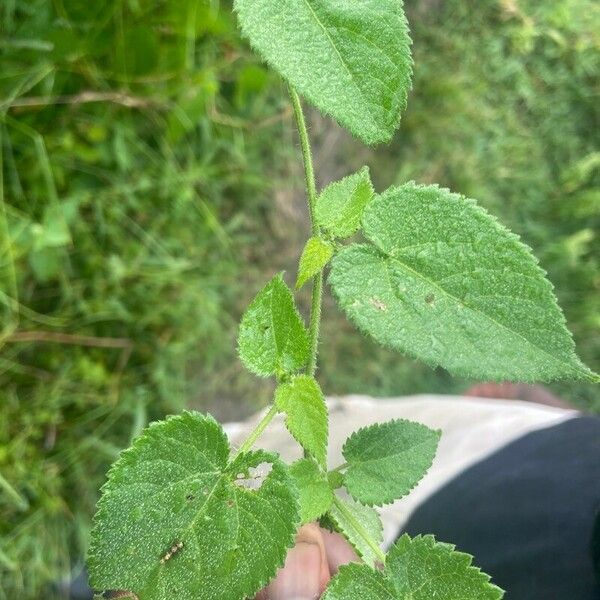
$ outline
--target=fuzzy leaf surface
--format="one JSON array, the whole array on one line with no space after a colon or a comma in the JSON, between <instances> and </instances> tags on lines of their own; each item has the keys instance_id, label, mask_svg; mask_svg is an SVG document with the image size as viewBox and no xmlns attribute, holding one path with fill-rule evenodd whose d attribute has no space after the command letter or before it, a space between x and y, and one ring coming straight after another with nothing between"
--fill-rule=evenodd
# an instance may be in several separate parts
<instances>
[{"instance_id":1,"label":"fuzzy leaf surface","mask_svg":"<svg viewBox=\"0 0 600 600\"><path fill-rule=\"evenodd\" d=\"M95 520L88 563L92 585L97 589L130 590L141 600L169 600L176 597L185 600L237 600L253 594L271 578L284 561L287 550L293 543L299 519L297 493L294 482L284 464L272 453L259 451L241 454L229 465L229 445L221 426L209 416L187 412L150 426L118 460L110 470ZM246 487L240 478L247 478L254 483L254 488Z\"/></svg>"},{"instance_id":2,"label":"fuzzy leaf surface","mask_svg":"<svg viewBox=\"0 0 600 600\"><path fill-rule=\"evenodd\" d=\"M332 245L319 237L311 237L307 242L304 248L300 259L296 285L296 289L300 289L306 282L321 271L333 256L334 250Z\"/></svg>"},{"instance_id":3,"label":"fuzzy leaf surface","mask_svg":"<svg viewBox=\"0 0 600 600\"><path fill-rule=\"evenodd\" d=\"M360 171L329 184L319 195L315 207L315 212L318 224L332 235L339 238L346 238L357 232L360 227L360 222L365 208L373 197L374 192L368 167L363 167Z\"/></svg>"},{"instance_id":4,"label":"fuzzy leaf surface","mask_svg":"<svg viewBox=\"0 0 600 600\"><path fill-rule=\"evenodd\" d=\"M289 431L302 447L314 456L318 463L325 467L326 461L326 452L328 436L328 415L324 397L316 380L312 377L305 375L300 375L295 377L289 382L281 384L277 389L275 395L275 403L278 409L286 413L285 423Z\"/></svg>"},{"instance_id":5,"label":"fuzzy leaf surface","mask_svg":"<svg viewBox=\"0 0 600 600\"><path fill-rule=\"evenodd\" d=\"M418 536L412 539L404 534L389 551L384 571L375 571L363 565L352 565L342 566L338 574L330 583L322 600L362 600L366 598L375 598L383 600L483 600L500 600L503 596L502 590L491 583L489 577L471 564L472 559L470 555L455 551L452 545L436 542L433 536Z\"/></svg>"},{"instance_id":6,"label":"fuzzy leaf surface","mask_svg":"<svg viewBox=\"0 0 600 600\"><path fill-rule=\"evenodd\" d=\"M421 424L405 420L395 420L381 424L375 424L361 429L352 434L345 443L342 452L348 466L344 475L344 482L348 491L355 499L364 504L373 505L387 504L404 496L422 479L431 465L435 456L441 432L432 430Z\"/></svg>"},{"instance_id":7,"label":"fuzzy leaf surface","mask_svg":"<svg viewBox=\"0 0 600 600\"><path fill-rule=\"evenodd\" d=\"M319 467L313 459L305 458L297 461L290 466L290 474L294 479L299 492L300 512L302 524L316 520L329 510L333 502L334 496L326 475Z\"/></svg>"},{"instance_id":8,"label":"fuzzy leaf surface","mask_svg":"<svg viewBox=\"0 0 600 600\"><path fill-rule=\"evenodd\" d=\"M238 339L238 347L241 360L250 371L258 375L267 377L281 372L291 373L305 366L309 357L309 345L308 334L296 307L292 293L285 283L281 274L278 274L261 290L248 307L241 321Z\"/></svg>"},{"instance_id":9,"label":"fuzzy leaf surface","mask_svg":"<svg viewBox=\"0 0 600 600\"><path fill-rule=\"evenodd\" d=\"M349 498L343 499L338 497L327 515L338 531L343 534L366 564L372 566L379 560L375 552L366 542L361 532L365 532L371 540L380 545L383 540L383 528L381 520L376 510L372 507L363 505Z\"/></svg>"},{"instance_id":10,"label":"fuzzy leaf surface","mask_svg":"<svg viewBox=\"0 0 600 600\"><path fill-rule=\"evenodd\" d=\"M235 0L234 6L237 12L242 31L256 51L306 98L324 113L330 115L341 125L368 144L389 141L398 125L410 86L412 66L408 28L401 0L278 0Z\"/></svg>"},{"instance_id":11,"label":"fuzzy leaf surface","mask_svg":"<svg viewBox=\"0 0 600 600\"><path fill-rule=\"evenodd\" d=\"M329 281L342 308L358 327L379 342L435 366L442 366L455 375L491 380L542 381L566 378L599 380L576 356L572 339L549 282L528 247L473 201L435 186L424 186L411 183L389 190L369 203L363 216L364 233L375 245L351 245L333 259Z\"/></svg>"}]
</instances>

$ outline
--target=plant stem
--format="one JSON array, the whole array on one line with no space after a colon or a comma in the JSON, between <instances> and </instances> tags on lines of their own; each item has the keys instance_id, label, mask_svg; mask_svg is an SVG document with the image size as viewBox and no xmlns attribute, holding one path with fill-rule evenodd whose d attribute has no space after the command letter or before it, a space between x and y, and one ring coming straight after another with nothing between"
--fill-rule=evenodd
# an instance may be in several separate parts
<instances>
[{"instance_id":1,"label":"plant stem","mask_svg":"<svg viewBox=\"0 0 600 600\"><path fill-rule=\"evenodd\" d=\"M289 91L301 146L303 161L308 204L312 234L317 237L320 233L320 229L317 223L315 215L315 207L317 195L312 156L308 132L300 99L296 91L290 86Z\"/></svg>"},{"instance_id":2,"label":"plant stem","mask_svg":"<svg viewBox=\"0 0 600 600\"><path fill-rule=\"evenodd\" d=\"M312 235L320 236L320 229L316 220L315 209L317 195L312 156L308 132L300 99L296 91L290 86L289 91L302 151L308 205ZM307 371L309 375L314 376L317 365L318 346L323 285L323 274L321 270L313 279L309 332L310 346L310 356Z\"/></svg>"},{"instance_id":3,"label":"plant stem","mask_svg":"<svg viewBox=\"0 0 600 600\"><path fill-rule=\"evenodd\" d=\"M339 472L346 469L348 467L348 463L346 462L344 462L344 463L332 469L331 472Z\"/></svg>"},{"instance_id":4,"label":"plant stem","mask_svg":"<svg viewBox=\"0 0 600 600\"><path fill-rule=\"evenodd\" d=\"M386 555L382 550L375 540L373 540L369 534L364 528L360 522L354 518L354 516L339 499L340 498L334 497L334 503L337 508L350 523L367 544L371 548L378 559L384 565L386 560Z\"/></svg>"},{"instance_id":5,"label":"plant stem","mask_svg":"<svg viewBox=\"0 0 600 600\"><path fill-rule=\"evenodd\" d=\"M277 406L273 404L255 428L238 449L235 456L248 451L254 444L278 412Z\"/></svg>"}]
</instances>

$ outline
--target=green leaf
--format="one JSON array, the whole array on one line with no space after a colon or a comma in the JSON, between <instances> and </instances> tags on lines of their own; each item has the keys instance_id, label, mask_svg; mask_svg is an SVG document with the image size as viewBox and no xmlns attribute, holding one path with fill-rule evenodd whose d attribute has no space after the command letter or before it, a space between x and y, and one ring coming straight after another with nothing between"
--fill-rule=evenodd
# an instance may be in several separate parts
<instances>
[{"instance_id":1,"label":"green leaf","mask_svg":"<svg viewBox=\"0 0 600 600\"><path fill-rule=\"evenodd\" d=\"M257 52L304 96L323 112L330 115L355 135L369 144L389 141L398 125L410 86L412 66L408 28L401 0L337 0L333 2L310 0L235 0L234 6L237 11L242 31Z\"/></svg>"},{"instance_id":2,"label":"green leaf","mask_svg":"<svg viewBox=\"0 0 600 600\"><path fill-rule=\"evenodd\" d=\"M303 250L300 260L296 285L296 289L300 289L306 282L321 271L329 261L333 255L334 251L332 244L318 237L311 237L307 242Z\"/></svg>"},{"instance_id":3,"label":"green leaf","mask_svg":"<svg viewBox=\"0 0 600 600\"><path fill-rule=\"evenodd\" d=\"M455 375L492 380L532 381L565 378L597 378L575 355L573 342L553 293L553 289L528 248L473 201L435 186L424 186L410 183L398 188L391 188L368 205L363 216L364 234L377 246L353 245L340 252L333 261L329 281L341 306L352 321L377 341L435 366L442 366Z\"/></svg>"},{"instance_id":4,"label":"green leaf","mask_svg":"<svg viewBox=\"0 0 600 600\"><path fill-rule=\"evenodd\" d=\"M262 451L241 454L230 464L227 438L219 424L209 416L186 412L179 416L151 425L118 460L111 468L95 520L88 563L93 588L131 590L142 600L164 600L175 598L201 600L235 600L252 595L269 580L283 563L289 547L293 544L299 517L295 485L285 466L274 454ZM253 488L245 486L246 478L253 484Z\"/></svg>"},{"instance_id":5,"label":"green leaf","mask_svg":"<svg viewBox=\"0 0 600 600\"><path fill-rule=\"evenodd\" d=\"M369 506L365 506L349 498L343 499L336 497L335 502L327 515L337 531L343 534L366 564L373 566L380 560L377 552L364 540L366 536L379 546L383 540L383 527L379 515L375 509Z\"/></svg>"},{"instance_id":6,"label":"green leaf","mask_svg":"<svg viewBox=\"0 0 600 600\"><path fill-rule=\"evenodd\" d=\"M283 276L279 273L264 287L250 304L241 321L238 340L239 353L242 361L250 371L260 376L269 376L282 373L291 373L305 366L309 357L309 344L308 335L294 302L293 295L283 280Z\"/></svg>"},{"instance_id":7,"label":"green leaf","mask_svg":"<svg viewBox=\"0 0 600 600\"><path fill-rule=\"evenodd\" d=\"M317 198L315 209L318 224L335 237L344 238L351 236L360 228L361 220L364 209L373 197L374 193L368 167L364 167L360 171L328 185Z\"/></svg>"},{"instance_id":8,"label":"green leaf","mask_svg":"<svg viewBox=\"0 0 600 600\"><path fill-rule=\"evenodd\" d=\"M453 546L443 543L437 543L432 536L418 536L412 539L404 534L389 551L384 571L375 571L364 565L352 565L342 566L337 576L331 581L322 600L362 600L366 598L375 598L383 600L482 600L500 600L503 596L503 590L490 583L489 577L471 564L472 556L454 550Z\"/></svg>"},{"instance_id":9,"label":"green leaf","mask_svg":"<svg viewBox=\"0 0 600 600\"><path fill-rule=\"evenodd\" d=\"M333 502L334 497L333 492L329 484L326 474L322 471L314 460L305 458L297 461L290 466L290 473L294 479L299 492L300 512L302 523L307 523L316 520L329 510Z\"/></svg>"},{"instance_id":10,"label":"green leaf","mask_svg":"<svg viewBox=\"0 0 600 600\"><path fill-rule=\"evenodd\" d=\"M421 424L403 420L395 420L382 424L375 424L361 429L352 434L345 443L342 452L348 465L344 477L344 483L349 493L361 503L371 505L380 505L389 503L406 495L420 481L432 464L441 432L432 430Z\"/></svg>"},{"instance_id":11,"label":"green leaf","mask_svg":"<svg viewBox=\"0 0 600 600\"><path fill-rule=\"evenodd\" d=\"M326 453L328 434L328 417L326 404L321 390L316 380L312 377L305 375L300 375L295 377L289 382L280 385L277 389L275 395L275 403L278 409L286 413L286 425L288 429L301 446L313 455L319 464L325 467L326 463Z\"/></svg>"}]
</instances>

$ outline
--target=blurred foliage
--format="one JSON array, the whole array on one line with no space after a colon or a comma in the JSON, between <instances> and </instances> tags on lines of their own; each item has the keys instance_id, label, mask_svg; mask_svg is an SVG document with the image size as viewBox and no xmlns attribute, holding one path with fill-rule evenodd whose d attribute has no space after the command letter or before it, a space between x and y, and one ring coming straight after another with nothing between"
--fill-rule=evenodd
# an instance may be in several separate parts
<instances>
[{"instance_id":1,"label":"blurred foliage","mask_svg":"<svg viewBox=\"0 0 600 600\"><path fill-rule=\"evenodd\" d=\"M215 387L232 385L226 370L234 360L236 317L247 297L236 296L252 273L245 256L264 227L260 217L267 209L273 183L264 174L275 171L285 155L281 130L288 111L279 85L240 43L229 8L194 0L171 2L141 1L27 0L1 3L0 135L2 186L0 221L0 308L2 315L0 373L0 598L34 598L50 582L69 575L72 558L84 555L89 518L108 465L147 421L181 409L190 398L203 402Z\"/></svg>"},{"instance_id":2,"label":"blurred foliage","mask_svg":"<svg viewBox=\"0 0 600 600\"><path fill-rule=\"evenodd\" d=\"M0 288L0 599L64 597L47 586L75 571L86 546L90 515L109 462L148 421L192 403L224 417L239 417L264 401L270 390L244 373L235 358L236 323L243 306L280 266L293 270L307 230L301 194L300 176L284 89L239 39L228 3L204 0L6 0L0 4ZM597 370L600 366L600 270L599 261L600 179L599 116L600 14L595 0L411 0L406 3L412 25L416 66L414 88L399 136L391 146L368 153L350 141L323 149L341 162L369 162L379 188L405 179L436 181L479 200L532 245L555 285L583 359ZM327 299L320 375L328 393L406 394L424 391L462 391L467 385L381 349L355 333ZM597 392L581 385L563 384L558 389L571 401L600 412Z\"/></svg>"}]
</instances>

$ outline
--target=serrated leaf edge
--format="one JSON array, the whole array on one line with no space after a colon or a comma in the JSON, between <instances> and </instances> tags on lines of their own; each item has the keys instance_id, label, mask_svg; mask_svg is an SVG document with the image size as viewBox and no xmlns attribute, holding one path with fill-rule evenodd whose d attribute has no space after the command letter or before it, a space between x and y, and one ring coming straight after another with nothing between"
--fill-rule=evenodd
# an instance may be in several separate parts
<instances>
[{"instance_id":1,"label":"serrated leaf edge","mask_svg":"<svg viewBox=\"0 0 600 600\"><path fill-rule=\"evenodd\" d=\"M284 421L287 430L290 434L301 447L308 452L318 465L322 468L326 466L327 458L327 441L329 438L329 414L322 390L314 377L304 374L294 375L289 381L287 381L281 385L294 383L293 382L298 379L310 379L316 383L323 401L323 405L325 413L326 433L326 441L324 451L323 462L310 449L306 448L302 441L298 437L290 428L288 421L289 417L287 412L281 408L277 402L277 389L275 395L275 403L279 411L285 414Z\"/></svg>"},{"instance_id":2,"label":"serrated leaf edge","mask_svg":"<svg viewBox=\"0 0 600 600\"><path fill-rule=\"evenodd\" d=\"M345 123L345 119L338 119L332 111L321 108L311 95L298 88L297 92L322 114L332 119L354 137L371 146L390 142L399 126L401 121L402 113L406 110L409 94L412 89L413 70L414 60L412 56L411 47L413 42L410 34L410 30L402 2L399 5L401 12L401 17L407 42L408 55L406 64L407 70L404 79L407 85L405 89L401 89L396 93L402 96L398 112L390 123L389 133L368 139L353 132L349 124ZM238 23L244 37L248 42L255 53L276 73L291 86L294 86L269 59L265 58L247 34L239 16ZM380 128L369 112L368 118L374 124L375 130ZM354 77L350 76L358 93L362 95L360 88L354 81ZM233 12L238 13L237 2L234 2ZM332 44L335 51L339 54L338 48ZM319 25L323 27L322 23L318 21ZM341 63L345 64L342 58Z\"/></svg>"},{"instance_id":3,"label":"serrated leaf edge","mask_svg":"<svg viewBox=\"0 0 600 600\"><path fill-rule=\"evenodd\" d=\"M456 546L450 543L437 541L433 534L419 534L411 538L407 533L398 538L388 553L388 556L392 555L400 543L407 540L409 544L416 542L423 542L426 547L430 550L440 549L449 554L453 554L457 557L461 558L464 562L465 571L471 574L475 574L481 578L483 584L487 585L493 590L499 593L498 600L504 596L504 590L493 583L490 575L480 569L481 568L473 564L474 555L456 550Z\"/></svg>"},{"instance_id":4,"label":"serrated leaf edge","mask_svg":"<svg viewBox=\"0 0 600 600\"><path fill-rule=\"evenodd\" d=\"M393 259L402 265L405 269L439 290L446 296L475 313L479 314L499 327L522 339L526 343L550 358L560 365L566 365L562 359L555 356L517 332L499 322L485 313L471 307L462 300L451 294L435 282L416 271L393 255L388 253L369 237L366 231L364 221L369 210L376 205L378 197L408 188L427 190L435 189L448 194L454 201L461 202L470 206L478 214L488 219L497 232L514 242L522 254L527 256L542 279L550 295L550 300L558 315L558 322L567 332L573 357L578 367L567 365L576 375L573 379L583 379L594 382L600 381L600 376L589 369L577 356L573 337L566 320L564 313L558 303L554 286L548 277L548 273L540 264L539 260L528 245L524 243L519 235L513 232L500 222L498 218L484 208L475 200L437 184L420 184L411 180L399 186L392 186L380 194L376 195L373 199L365 208L361 222L365 236L379 252L382 257ZM461 377L472 377L472 373L455 368L451 371ZM433 361L422 361L434 368L443 366ZM566 378L557 375L551 378L544 381L552 381ZM424 360L414 354L406 351L406 354L418 360ZM537 378L532 378L523 382L536 382Z\"/></svg>"},{"instance_id":5,"label":"serrated leaf edge","mask_svg":"<svg viewBox=\"0 0 600 600\"><path fill-rule=\"evenodd\" d=\"M346 485L346 472L343 473L344 479L344 486L349 495L357 502L366 506L373 507L380 507L392 504L410 494L426 476L430 469L437 455L437 451L442 433L441 429L433 429L421 423L404 419L394 419L381 423L376 423L365 426L353 432L346 440L342 448L342 454L347 461L345 450L347 445L356 437L366 430L371 429L387 427L392 427L399 423L403 423L410 424L437 434L437 439L438 443L431 462L427 468L423 473L422 477L415 482L406 493L398 497L392 497L377 503L372 503L356 496ZM349 460L347 469L352 464Z\"/></svg>"},{"instance_id":6,"label":"serrated leaf edge","mask_svg":"<svg viewBox=\"0 0 600 600\"><path fill-rule=\"evenodd\" d=\"M268 281L254 296L244 312L238 329L237 344L237 353L243 365L252 373L260 377L268 378L277 373L273 371L265 371L255 368L252 364L247 362L240 351L239 334L245 316L248 311L262 291L276 280L280 280L292 299L292 309L302 326L302 329L306 338L307 348L308 346L308 331L305 323L298 309L293 292L284 280L284 271L281 271ZM307 359L304 364L300 369L306 366Z\"/></svg>"},{"instance_id":7,"label":"serrated leaf edge","mask_svg":"<svg viewBox=\"0 0 600 600\"><path fill-rule=\"evenodd\" d=\"M275 465L275 460L284 470L288 466L282 461L277 453L263 450L256 450L232 456L229 441L220 424L212 415L193 411L184 410L181 414L171 415L164 419L151 422L134 441L131 446L122 450L107 472L106 480L100 489L101 495L97 503L97 509L92 522L92 537L97 524L103 517L106 500L111 494L110 485L115 471L121 468L125 460L141 445L147 442L147 434L152 431L170 422L181 420L186 416L199 417L208 421L213 425L217 425L223 435L228 453L228 459L223 466L218 468L222 470L221 478L232 474L235 470L235 464L246 456L251 455L256 455L264 458L259 462L268 462ZM245 597L253 594L267 585L284 564L288 552L295 544L296 533L293 533L285 543L283 554L270 574L261 579L256 588L244 591ZM291 523L294 532L300 524L299 499L299 493L294 480L290 475L291 486L289 488L296 502L296 519ZM86 564L93 563L95 556L91 543L86 558ZM90 568L90 580L93 585L93 577ZM128 589L135 597L136 591Z\"/></svg>"}]
</instances>

